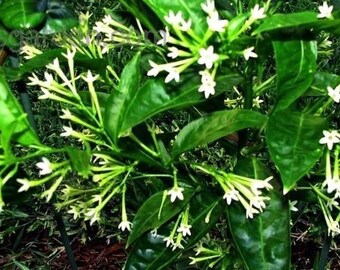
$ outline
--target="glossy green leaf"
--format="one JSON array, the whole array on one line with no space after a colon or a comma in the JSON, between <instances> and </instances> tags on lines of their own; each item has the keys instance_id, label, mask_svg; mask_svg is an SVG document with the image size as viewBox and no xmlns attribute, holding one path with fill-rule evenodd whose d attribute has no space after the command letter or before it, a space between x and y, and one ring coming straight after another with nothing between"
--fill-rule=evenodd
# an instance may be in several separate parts
<instances>
[{"instance_id":1,"label":"glossy green leaf","mask_svg":"<svg viewBox=\"0 0 340 270\"><path fill-rule=\"evenodd\" d=\"M77 149L73 148L67 148L67 153L70 158L71 164L74 170L80 175L84 177L88 177L90 173L90 166L91 154L87 151Z\"/></svg>"},{"instance_id":2,"label":"glossy green leaf","mask_svg":"<svg viewBox=\"0 0 340 270\"><path fill-rule=\"evenodd\" d=\"M24 145L41 145L37 135L33 129L30 125L27 118L22 109L22 108L15 97L12 93L8 86L4 77L0 72L0 128L1 132L5 135L9 132L11 133L12 140L16 141Z\"/></svg>"},{"instance_id":3,"label":"glossy green leaf","mask_svg":"<svg viewBox=\"0 0 340 270\"><path fill-rule=\"evenodd\" d=\"M0 47L1 49L4 45L9 47L10 48L18 48L19 46L19 44L15 37L8 32L2 25L0 22Z\"/></svg>"},{"instance_id":4,"label":"glossy green leaf","mask_svg":"<svg viewBox=\"0 0 340 270\"><path fill-rule=\"evenodd\" d=\"M134 16L139 19L141 23L147 27L150 30L154 32L154 35L162 26L161 21L157 18L155 14L143 1L137 0L119 0L130 13Z\"/></svg>"},{"instance_id":5,"label":"glossy green leaf","mask_svg":"<svg viewBox=\"0 0 340 270\"><path fill-rule=\"evenodd\" d=\"M63 3L59 1L53 0L49 0L46 12L47 16L46 17L46 21L43 27L40 31L41 34L51 34L68 30L74 27L78 24L78 19L77 14Z\"/></svg>"},{"instance_id":6,"label":"glossy green leaf","mask_svg":"<svg viewBox=\"0 0 340 270\"><path fill-rule=\"evenodd\" d=\"M121 78L118 89L111 94L107 102L106 107L104 121L105 127L110 135L114 142L117 142L118 137L120 136L122 131L123 132L127 130L124 127L124 122L129 121L126 117L128 109L134 101L138 102L140 105L144 100L135 99L137 90L138 92L140 81L140 69L139 65L140 57L140 53L137 53L129 63L125 67L121 75Z\"/></svg>"},{"instance_id":7,"label":"glossy green leaf","mask_svg":"<svg viewBox=\"0 0 340 270\"><path fill-rule=\"evenodd\" d=\"M328 87L329 86L334 88L338 85L340 84L340 76L333 74L325 72L316 72L314 75L314 79L312 84L310 88L306 93L306 95L311 96L328 96L327 86Z\"/></svg>"},{"instance_id":8,"label":"glossy green leaf","mask_svg":"<svg viewBox=\"0 0 340 270\"><path fill-rule=\"evenodd\" d=\"M278 169L279 170L284 187L284 194L291 190L295 186L296 182L300 179L312 168L322 155L323 146L319 144L319 140L323 137L322 131L327 128L327 121L321 117L310 115L306 115L302 113L287 110L275 113L269 118L267 130L267 143L271 157Z\"/></svg>"},{"instance_id":9,"label":"glossy green leaf","mask_svg":"<svg viewBox=\"0 0 340 270\"><path fill-rule=\"evenodd\" d=\"M258 112L246 110L233 110L229 111L218 111L210 114L191 122L180 131L174 143L172 152L174 156L176 156L186 151L194 148L200 145L204 145L239 130L252 127L260 127L265 125L267 117Z\"/></svg>"},{"instance_id":10,"label":"glossy green leaf","mask_svg":"<svg viewBox=\"0 0 340 270\"><path fill-rule=\"evenodd\" d=\"M166 247L164 240L165 237L169 236L172 224L161 227L154 236L150 233L146 233L139 237L135 245L130 253L125 266L125 269L130 270L156 270L168 269L183 252L183 249L175 249L173 252L170 247ZM187 239L187 242L182 242L184 250L194 245L204 236L209 232L219 219L225 209L225 205L221 198L216 198L216 195L210 191L207 190L197 194L190 200L190 214L191 218L189 221L192 226L191 231L191 236ZM208 224L204 221L209 212L210 210L211 212L210 218Z\"/></svg>"},{"instance_id":11,"label":"glossy green leaf","mask_svg":"<svg viewBox=\"0 0 340 270\"><path fill-rule=\"evenodd\" d=\"M268 195L270 200L262 213L255 215L253 219L247 219L245 213L244 207L239 203L233 203L227 210L230 229L234 242L246 266L246 269L253 270L263 269L264 270L290 270L290 212L287 198L282 197L282 193L274 188ZM256 159L249 159L243 160L235 167L238 174L254 178L264 179L271 175L270 171Z\"/></svg>"},{"instance_id":12,"label":"glossy green leaf","mask_svg":"<svg viewBox=\"0 0 340 270\"><path fill-rule=\"evenodd\" d=\"M205 101L203 94L198 92L198 88L200 83L200 76L193 77L191 73L190 76L184 76L182 80L178 83L170 85L165 84L163 79L149 79L138 91L134 91L134 95L130 95L128 102L129 106L124 107L125 113L125 119L122 119L121 127L121 131L124 132L151 117L158 114L158 113L172 109L176 109L188 107L199 103ZM222 76L218 76L216 79L216 96L230 89L234 86L239 84L243 79L237 74L233 73Z\"/></svg>"},{"instance_id":13,"label":"glossy green leaf","mask_svg":"<svg viewBox=\"0 0 340 270\"><path fill-rule=\"evenodd\" d=\"M154 12L164 24L167 24L164 17L167 16L170 10L176 13L180 11L182 12L183 17L187 22L188 18L192 20L192 27L195 33L203 37L207 29L206 15L203 11L201 7L202 0L193 0L189 1L181 0L143 0L143 2L147 4Z\"/></svg>"},{"instance_id":14,"label":"glossy green leaf","mask_svg":"<svg viewBox=\"0 0 340 270\"><path fill-rule=\"evenodd\" d=\"M275 54L277 77L276 81L277 83L277 99L276 110L282 110L288 107L303 94L312 84L317 66L316 62L317 56L317 49L315 41L294 40L292 41L275 41L273 42Z\"/></svg>"},{"instance_id":15,"label":"glossy green leaf","mask_svg":"<svg viewBox=\"0 0 340 270\"><path fill-rule=\"evenodd\" d=\"M133 220L132 225L132 230L129 237L127 242L127 246L131 245L133 242L145 232L159 227L169 220L181 211L183 208L190 200L193 195L194 191L190 189L185 188L183 192L184 199L182 201L178 200L171 202L169 196L167 196L162 208L161 214L158 218L161 203L162 205L163 191L158 192L152 196L140 207Z\"/></svg>"},{"instance_id":16,"label":"glossy green leaf","mask_svg":"<svg viewBox=\"0 0 340 270\"><path fill-rule=\"evenodd\" d=\"M47 0L3 0L0 6L0 20L7 28L11 30L18 29L30 29L35 28L42 24L46 16L45 11L47 7Z\"/></svg>"},{"instance_id":17,"label":"glossy green leaf","mask_svg":"<svg viewBox=\"0 0 340 270\"><path fill-rule=\"evenodd\" d=\"M296 27L305 25L313 23L318 21L317 17L317 13L307 11L309 12L303 12L288 14L275 14L271 16L267 16L253 33L254 35L257 34L264 32L287 28Z\"/></svg>"}]
</instances>

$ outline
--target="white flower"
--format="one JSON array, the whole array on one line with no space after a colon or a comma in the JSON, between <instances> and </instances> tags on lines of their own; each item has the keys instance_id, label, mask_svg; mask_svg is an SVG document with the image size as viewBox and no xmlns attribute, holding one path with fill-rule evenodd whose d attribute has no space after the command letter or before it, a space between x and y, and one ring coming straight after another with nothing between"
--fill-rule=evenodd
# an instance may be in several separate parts
<instances>
[{"instance_id":1,"label":"white flower","mask_svg":"<svg viewBox=\"0 0 340 270\"><path fill-rule=\"evenodd\" d=\"M213 11L215 12L211 13L209 17L207 17L207 20L208 26L211 31L218 32L224 32L225 30L225 28L228 24L229 23L228 20L220 20L219 15L217 11Z\"/></svg>"},{"instance_id":2,"label":"white flower","mask_svg":"<svg viewBox=\"0 0 340 270\"><path fill-rule=\"evenodd\" d=\"M327 2L325 1L324 1L322 6L319 6L318 8L320 13L317 16L317 18L328 18L332 17L332 14L333 6L328 6Z\"/></svg>"},{"instance_id":3,"label":"white flower","mask_svg":"<svg viewBox=\"0 0 340 270\"><path fill-rule=\"evenodd\" d=\"M225 199L226 200L228 205L230 205L233 200L236 201L240 200L238 198L238 196L239 192L235 189L231 189L227 191L226 191L223 197L223 199Z\"/></svg>"},{"instance_id":4,"label":"white flower","mask_svg":"<svg viewBox=\"0 0 340 270\"><path fill-rule=\"evenodd\" d=\"M170 52L170 53L167 54L167 56L173 59L177 58L179 55L179 49L176 47L170 47L168 48Z\"/></svg>"},{"instance_id":5,"label":"white flower","mask_svg":"<svg viewBox=\"0 0 340 270\"><path fill-rule=\"evenodd\" d=\"M260 104L264 102L258 95L254 100L253 98L253 107L258 108L260 108Z\"/></svg>"},{"instance_id":6,"label":"white flower","mask_svg":"<svg viewBox=\"0 0 340 270\"><path fill-rule=\"evenodd\" d=\"M73 134L73 130L72 127L64 126L63 127L64 132L59 135L63 137L68 137L72 135Z\"/></svg>"},{"instance_id":7,"label":"white flower","mask_svg":"<svg viewBox=\"0 0 340 270\"><path fill-rule=\"evenodd\" d=\"M329 86L327 87L328 95L332 98L334 102L339 103L340 103L340 85L338 85L334 90L333 88Z\"/></svg>"},{"instance_id":8,"label":"white flower","mask_svg":"<svg viewBox=\"0 0 340 270\"><path fill-rule=\"evenodd\" d=\"M41 81L40 80L35 73L34 74L33 72L31 77L28 77L28 78L30 82L26 84L34 86L35 85L41 85Z\"/></svg>"},{"instance_id":9,"label":"white flower","mask_svg":"<svg viewBox=\"0 0 340 270\"><path fill-rule=\"evenodd\" d=\"M173 251L177 248L184 249L183 245L179 242L177 244L177 242L173 244L172 251Z\"/></svg>"},{"instance_id":10,"label":"white flower","mask_svg":"<svg viewBox=\"0 0 340 270\"><path fill-rule=\"evenodd\" d=\"M168 236L170 237L166 237L162 240L165 242L166 242L166 247L173 246L174 245L174 241L172 237Z\"/></svg>"},{"instance_id":11,"label":"white flower","mask_svg":"<svg viewBox=\"0 0 340 270\"><path fill-rule=\"evenodd\" d=\"M165 30L160 30L159 32L162 38L158 41L157 40L157 45L161 45L164 46L170 39L170 35L168 27L166 27Z\"/></svg>"},{"instance_id":12,"label":"white flower","mask_svg":"<svg viewBox=\"0 0 340 270\"><path fill-rule=\"evenodd\" d=\"M73 46L70 50L68 47L67 52L66 54L62 53L63 56L70 61L73 61L74 57L76 53L76 50Z\"/></svg>"},{"instance_id":13,"label":"white flower","mask_svg":"<svg viewBox=\"0 0 340 270\"><path fill-rule=\"evenodd\" d=\"M38 162L36 165L36 168L37 166L39 170L40 168L39 175L46 175L52 173L52 165L48 159L44 157L42 158L42 162Z\"/></svg>"},{"instance_id":14,"label":"white flower","mask_svg":"<svg viewBox=\"0 0 340 270\"><path fill-rule=\"evenodd\" d=\"M215 5L214 0L207 0L206 3L202 3L201 6L202 10L208 14L208 15L212 14L215 10Z\"/></svg>"},{"instance_id":15,"label":"white flower","mask_svg":"<svg viewBox=\"0 0 340 270\"><path fill-rule=\"evenodd\" d=\"M174 81L179 82L180 78L180 74L177 69L176 69L172 67L166 67L165 70L166 72L167 70L168 74L165 79L165 83L167 83L173 80L176 80Z\"/></svg>"},{"instance_id":16,"label":"white flower","mask_svg":"<svg viewBox=\"0 0 340 270\"><path fill-rule=\"evenodd\" d=\"M182 16L182 12L180 10L179 12L175 14L171 9L167 16L164 17L165 21L174 27L179 27L181 23L183 20Z\"/></svg>"},{"instance_id":17,"label":"white flower","mask_svg":"<svg viewBox=\"0 0 340 270\"><path fill-rule=\"evenodd\" d=\"M213 63L219 59L219 55L214 53L214 48L213 46L209 46L207 49L203 48L202 47L199 51L200 57L198 60L198 63L202 65L205 65L207 69L211 69L213 65Z\"/></svg>"},{"instance_id":18,"label":"white flower","mask_svg":"<svg viewBox=\"0 0 340 270\"><path fill-rule=\"evenodd\" d=\"M79 217L80 217L81 212L78 210L81 210L77 207L79 206L76 206L72 205L70 210L66 211L68 212L66 213L73 214L73 219L75 220Z\"/></svg>"},{"instance_id":19,"label":"white flower","mask_svg":"<svg viewBox=\"0 0 340 270\"><path fill-rule=\"evenodd\" d=\"M253 208L250 206L246 209L246 218L250 218L252 219L254 214L258 214L259 212L257 209Z\"/></svg>"},{"instance_id":20,"label":"white flower","mask_svg":"<svg viewBox=\"0 0 340 270\"><path fill-rule=\"evenodd\" d=\"M103 20L102 20L104 24L108 25L113 24L114 24L114 21L110 15L105 15Z\"/></svg>"},{"instance_id":21,"label":"white flower","mask_svg":"<svg viewBox=\"0 0 340 270\"><path fill-rule=\"evenodd\" d=\"M55 58L52 63L49 64L45 67L47 68L55 71L59 71L60 69L59 61L58 58Z\"/></svg>"},{"instance_id":22,"label":"white flower","mask_svg":"<svg viewBox=\"0 0 340 270\"><path fill-rule=\"evenodd\" d=\"M170 200L172 201L170 202L174 202L178 197L179 200L183 200L184 199L183 192L184 189L180 187L174 187L169 191L166 193L171 196Z\"/></svg>"},{"instance_id":23,"label":"white flower","mask_svg":"<svg viewBox=\"0 0 340 270\"><path fill-rule=\"evenodd\" d=\"M70 111L68 110L70 109L62 109L63 115L60 116L61 119L71 119L72 117L72 115Z\"/></svg>"},{"instance_id":24,"label":"white flower","mask_svg":"<svg viewBox=\"0 0 340 270\"><path fill-rule=\"evenodd\" d=\"M89 69L85 78L85 76L82 76L82 79L88 83L92 83L98 79L99 75L93 76L91 71Z\"/></svg>"},{"instance_id":25,"label":"white flower","mask_svg":"<svg viewBox=\"0 0 340 270\"><path fill-rule=\"evenodd\" d=\"M30 187L30 181L27 179L22 179L18 178L16 181L22 185L18 191L19 192L27 191Z\"/></svg>"},{"instance_id":26,"label":"white flower","mask_svg":"<svg viewBox=\"0 0 340 270\"><path fill-rule=\"evenodd\" d=\"M120 230L125 231L126 228L129 232L131 229L131 225L132 223L126 220L125 221L121 221L118 227L118 229L122 229Z\"/></svg>"},{"instance_id":27,"label":"white flower","mask_svg":"<svg viewBox=\"0 0 340 270\"><path fill-rule=\"evenodd\" d=\"M182 235L184 236L189 235L189 236L191 235L191 231L190 230L192 226L187 224L181 224L179 228L178 227L177 232L184 234Z\"/></svg>"},{"instance_id":28,"label":"white flower","mask_svg":"<svg viewBox=\"0 0 340 270\"><path fill-rule=\"evenodd\" d=\"M264 202L264 200L269 200L269 198L267 197L258 196L254 196L250 201L250 205L253 206L258 209L262 212L263 210L266 206Z\"/></svg>"},{"instance_id":29,"label":"white flower","mask_svg":"<svg viewBox=\"0 0 340 270\"><path fill-rule=\"evenodd\" d=\"M204 95L206 99L211 95L214 95L215 93L215 88L216 82L215 84L214 80L212 84L201 84L198 90L200 92L204 92Z\"/></svg>"},{"instance_id":30,"label":"white flower","mask_svg":"<svg viewBox=\"0 0 340 270\"><path fill-rule=\"evenodd\" d=\"M250 15L251 20L255 20L262 19L266 17L265 13L265 9L263 6L261 9L257 3L251 11L251 17Z\"/></svg>"},{"instance_id":31,"label":"white flower","mask_svg":"<svg viewBox=\"0 0 340 270\"><path fill-rule=\"evenodd\" d=\"M152 68L153 69L151 69L147 72L147 76L154 76L154 77L158 75L158 73L162 71L164 69L161 66L150 60L149 59L149 63Z\"/></svg>"},{"instance_id":32,"label":"white flower","mask_svg":"<svg viewBox=\"0 0 340 270\"><path fill-rule=\"evenodd\" d=\"M52 95L48 89L42 87L41 89L43 93L43 95L41 95L37 98L40 99L47 99L51 98Z\"/></svg>"},{"instance_id":33,"label":"white flower","mask_svg":"<svg viewBox=\"0 0 340 270\"><path fill-rule=\"evenodd\" d=\"M253 53L254 48L253 46L244 50L243 51L243 55L246 60L249 60L249 58L257 58L258 56L254 51Z\"/></svg>"},{"instance_id":34,"label":"white flower","mask_svg":"<svg viewBox=\"0 0 340 270\"><path fill-rule=\"evenodd\" d=\"M200 92L204 92L205 98L207 98L211 95L213 95L215 94L215 90L216 82L215 82L213 77L212 76L208 71L209 70L203 70L205 71L200 71L199 73L201 76L201 80L202 84L200 86L198 90Z\"/></svg>"},{"instance_id":35,"label":"white flower","mask_svg":"<svg viewBox=\"0 0 340 270\"><path fill-rule=\"evenodd\" d=\"M181 21L180 30L185 32L189 30L191 26L192 22L192 20L190 19L187 21L183 20Z\"/></svg>"},{"instance_id":36,"label":"white flower","mask_svg":"<svg viewBox=\"0 0 340 270\"><path fill-rule=\"evenodd\" d=\"M319 143L322 144L327 144L327 146L329 150L332 150L333 146L333 144L339 143L340 141L340 134L335 130L330 131L324 130L323 133L324 137L319 140Z\"/></svg>"}]
</instances>

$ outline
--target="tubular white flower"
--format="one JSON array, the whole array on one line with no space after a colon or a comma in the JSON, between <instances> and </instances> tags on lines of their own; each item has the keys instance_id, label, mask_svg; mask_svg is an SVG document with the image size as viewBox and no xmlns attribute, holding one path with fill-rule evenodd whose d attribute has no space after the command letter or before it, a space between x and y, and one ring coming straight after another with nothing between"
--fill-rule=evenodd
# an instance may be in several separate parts
<instances>
[{"instance_id":1,"label":"tubular white flower","mask_svg":"<svg viewBox=\"0 0 340 270\"><path fill-rule=\"evenodd\" d=\"M230 189L226 191L223 197L223 200L224 198L229 206L233 200L236 201L240 200L238 198L239 192L235 189Z\"/></svg>"},{"instance_id":2,"label":"tubular white flower","mask_svg":"<svg viewBox=\"0 0 340 270\"><path fill-rule=\"evenodd\" d=\"M151 76L155 77L157 76L159 72L163 71L163 70L162 66L157 64L154 62L150 60L149 59L149 63L152 68L147 72L147 76Z\"/></svg>"},{"instance_id":3,"label":"tubular white flower","mask_svg":"<svg viewBox=\"0 0 340 270\"><path fill-rule=\"evenodd\" d=\"M199 50L200 58L198 59L198 63L202 65L205 65L207 69L211 69L213 66L214 62L215 62L219 59L219 55L214 53L214 48L212 45L207 48L208 49L202 48Z\"/></svg>"},{"instance_id":4,"label":"tubular white flower","mask_svg":"<svg viewBox=\"0 0 340 270\"><path fill-rule=\"evenodd\" d=\"M74 131L73 131L72 127L64 126L63 127L64 132L59 135L63 137L68 137L72 135Z\"/></svg>"},{"instance_id":5,"label":"tubular white flower","mask_svg":"<svg viewBox=\"0 0 340 270\"><path fill-rule=\"evenodd\" d=\"M337 87L333 89L333 88L329 86L327 87L328 95L329 96L333 99L334 102L339 103L340 103L340 85L337 86Z\"/></svg>"},{"instance_id":6,"label":"tubular white flower","mask_svg":"<svg viewBox=\"0 0 340 270\"><path fill-rule=\"evenodd\" d=\"M189 235L189 236L191 235L191 231L190 230L192 226L187 224L181 224L179 228L178 227L177 232L184 234L182 235L184 236Z\"/></svg>"},{"instance_id":7,"label":"tubular white flower","mask_svg":"<svg viewBox=\"0 0 340 270\"><path fill-rule=\"evenodd\" d=\"M246 60L249 60L251 58L256 58L259 56L253 51L254 49L253 45L252 47L248 48L244 50L243 51L243 55Z\"/></svg>"},{"instance_id":8,"label":"tubular white flower","mask_svg":"<svg viewBox=\"0 0 340 270\"><path fill-rule=\"evenodd\" d=\"M339 143L340 141L340 134L335 130L330 131L324 130L323 133L324 137L319 140L319 143L322 144L327 144L328 149L331 150L332 150L334 144Z\"/></svg>"},{"instance_id":9,"label":"tubular white flower","mask_svg":"<svg viewBox=\"0 0 340 270\"><path fill-rule=\"evenodd\" d=\"M170 53L167 54L167 56L173 59L177 58L179 55L179 49L176 47L170 47L168 48L170 52Z\"/></svg>"},{"instance_id":10,"label":"tubular white flower","mask_svg":"<svg viewBox=\"0 0 340 270\"><path fill-rule=\"evenodd\" d=\"M224 32L226 27L227 27L229 23L228 20L220 20L219 15L217 11L215 11L211 13L210 16L207 17L207 21L209 29L214 32Z\"/></svg>"},{"instance_id":11,"label":"tubular white flower","mask_svg":"<svg viewBox=\"0 0 340 270\"><path fill-rule=\"evenodd\" d=\"M207 0L206 2L201 4L201 7L203 11L209 15L213 13L215 10L215 5L214 0Z\"/></svg>"},{"instance_id":12,"label":"tubular white flower","mask_svg":"<svg viewBox=\"0 0 340 270\"><path fill-rule=\"evenodd\" d=\"M126 228L128 231L131 231L131 227L132 223L126 220L125 221L121 221L119 225L118 224L118 229L122 229L120 230L125 231Z\"/></svg>"},{"instance_id":13,"label":"tubular white flower","mask_svg":"<svg viewBox=\"0 0 340 270\"><path fill-rule=\"evenodd\" d=\"M165 242L166 242L166 247L173 246L175 244L174 241L173 237L168 236L170 237L166 237L162 240Z\"/></svg>"},{"instance_id":14,"label":"tubular white flower","mask_svg":"<svg viewBox=\"0 0 340 270\"><path fill-rule=\"evenodd\" d=\"M16 181L20 184L22 185L19 189L18 191L19 193L25 191L29 190L30 186L30 182L29 180L25 178L25 179L18 178Z\"/></svg>"},{"instance_id":15,"label":"tubular white flower","mask_svg":"<svg viewBox=\"0 0 340 270\"><path fill-rule=\"evenodd\" d=\"M174 27L179 27L181 23L183 20L182 16L182 12L180 11L175 14L171 9L168 14L164 18L166 22Z\"/></svg>"},{"instance_id":16,"label":"tubular white flower","mask_svg":"<svg viewBox=\"0 0 340 270\"><path fill-rule=\"evenodd\" d=\"M320 6L318 7L319 13L317 16L317 18L331 18L332 16L333 6L328 6L327 2L325 1L324 1L322 6Z\"/></svg>"},{"instance_id":17,"label":"tubular white flower","mask_svg":"<svg viewBox=\"0 0 340 270\"><path fill-rule=\"evenodd\" d=\"M82 79L88 83L92 83L98 79L99 77L99 75L97 75L93 76L91 71L89 69L86 76L81 76Z\"/></svg>"},{"instance_id":18,"label":"tubular white flower","mask_svg":"<svg viewBox=\"0 0 340 270\"><path fill-rule=\"evenodd\" d=\"M180 30L186 32L190 29L192 22L192 21L190 18L188 21L182 20L179 28Z\"/></svg>"},{"instance_id":19,"label":"tubular white flower","mask_svg":"<svg viewBox=\"0 0 340 270\"><path fill-rule=\"evenodd\" d=\"M265 13L265 9L264 7L260 8L259 4L256 4L252 10L251 11L250 20L254 21L257 20L262 19L266 17Z\"/></svg>"},{"instance_id":20,"label":"tubular white flower","mask_svg":"<svg viewBox=\"0 0 340 270\"><path fill-rule=\"evenodd\" d=\"M173 187L172 189L167 192L167 193L170 197L170 201L173 202L177 199L182 200L184 199L183 192L184 189L180 187Z\"/></svg>"},{"instance_id":21,"label":"tubular white flower","mask_svg":"<svg viewBox=\"0 0 340 270\"><path fill-rule=\"evenodd\" d=\"M169 83L170 81L175 80L177 82L179 82L180 78L180 74L176 68L171 67L167 67L166 66L165 71L169 73L168 74L165 79L165 83Z\"/></svg>"},{"instance_id":22,"label":"tubular white flower","mask_svg":"<svg viewBox=\"0 0 340 270\"><path fill-rule=\"evenodd\" d=\"M205 83L201 84L198 90L199 92L203 92L206 99L209 98L210 95L214 95L215 93L215 89L216 83L217 82L213 81L209 83Z\"/></svg>"},{"instance_id":23,"label":"tubular white flower","mask_svg":"<svg viewBox=\"0 0 340 270\"><path fill-rule=\"evenodd\" d=\"M36 166L40 171L39 170L39 175L47 175L51 173L52 173L53 167L52 169L52 165L51 163L47 158L43 157L42 160L42 162L38 162L36 165Z\"/></svg>"}]
</instances>

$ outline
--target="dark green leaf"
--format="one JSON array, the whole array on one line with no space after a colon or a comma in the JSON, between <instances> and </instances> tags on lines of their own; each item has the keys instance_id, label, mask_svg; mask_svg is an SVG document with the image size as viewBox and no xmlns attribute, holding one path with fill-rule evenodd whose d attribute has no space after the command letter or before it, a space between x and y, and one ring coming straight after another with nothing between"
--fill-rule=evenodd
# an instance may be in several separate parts
<instances>
[{"instance_id":1,"label":"dark green leaf","mask_svg":"<svg viewBox=\"0 0 340 270\"><path fill-rule=\"evenodd\" d=\"M107 102L106 107L104 121L105 127L113 140L116 144L118 137L127 130L124 127L124 122L130 121L126 118L129 108L133 102L141 103L144 101L136 98L136 92L138 92L140 80L140 69L139 67L140 53L137 53L129 63L125 67L122 73L121 78L118 89L111 94Z\"/></svg>"},{"instance_id":2,"label":"dark green leaf","mask_svg":"<svg viewBox=\"0 0 340 270\"><path fill-rule=\"evenodd\" d=\"M19 46L19 44L15 37L14 37L3 27L1 23L0 24L0 47L1 49L4 45L9 47L10 48L18 48Z\"/></svg>"},{"instance_id":3,"label":"dark green leaf","mask_svg":"<svg viewBox=\"0 0 340 270\"><path fill-rule=\"evenodd\" d=\"M45 24L41 30L40 31L41 34L53 34L53 33L65 31L70 29L78 24L78 18L76 13L64 4L62 2L54 0L50 0L49 2L48 0L48 6L46 12L47 15Z\"/></svg>"},{"instance_id":4,"label":"dark green leaf","mask_svg":"<svg viewBox=\"0 0 340 270\"><path fill-rule=\"evenodd\" d=\"M90 164L91 154L87 151L77 149L73 148L67 148L67 153L70 158L71 163L74 170L80 175L84 177L88 177L90 173Z\"/></svg>"},{"instance_id":5,"label":"dark green leaf","mask_svg":"<svg viewBox=\"0 0 340 270\"><path fill-rule=\"evenodd\" d=\"M142 2L144 1L136 0L120 0L120 1L129 12L134 16L140 20L142 24L143 24L150 30L154 32L154 35L157 31L157 30L161 28L161 22L147 5Z\"/></svg>"},{"instance_id":6,"label":"dark green leaf","mask_svg":"<svg viewBox=\"0 0 340 270\"><path fill-rule=\"evenodd\" d=\"M307 41L299 40L297 41L275 41L273 42L275 54L277 71L277 101L276 110L282 110L287 108L305 92L312 84L317 65L316 66L317 52L316 41Z\"/></svg>"},{"instance_id":7,"label":"dark green leaf","mask_svg":"<svg viewBox=\"0 0 340 270\"><path fill-rule=\"evenodd\" d=\"M252 127L260 127L265 125L267 118L260 113L246 110L233 110L229 111L221 111L215 112L191 122L180 131L174 143L172 152L174 156L176 156L186 151L194 148L200 145L204 145L239 130Z\"/></svg>"},{"instance_id":8,"label":"dark green leaf","mask_svg":"<svg viewBox=\"0 0 340 270\"><path fill-rule=\"evenodd\" d=\"M267 132L267 142L270 154L272 159L279 170L284 187L284 194L294 188L296 182L304 176L315 164L322 155L323 146L319 144L319 141L322 137L322 131L327 128L327 123L325 119L316 116L304 114L287 110L275 113L269 118Z\"/></svg>"},{"instance_id":9,"label":"dark green leaf","mask_svg":"<svg viewBox=\"0 0 340 270\"><path fill-rule=\"evenodd\" d=\"M4 136L9 132L12 139L24 145L40 145L40 142L35 132L29 123L27 117L24 113L20 105L14 95L13 95L6 82L3 75L0 72L0 129Z\"/></svg>"},{"instance_id":10,"label":"dark green leaf","mask_svg":"<svg viewBox=\"0 0 340 270\"><path fill-rule=\"evenodd\" d=\"M18 29L30 29L35 28L42 24L46 16L45 11L47 7L47 0L3 0L0 6L0 19L7 28L11 30Z\"/></svg>"},{"instance_id":11,"label":"dark green leaf","mask_svg":"<svg viewBox=\"0 0 340 270\"><path fill-rule=\"evenodd\" d=\"M325 72L316 72L314 75L314 79L312 84L310 88L306 93L306 95L311 96L328 96L327 87L329 86L334 88L338 85L340 84L340 76L333 74Z\"/></svg>"},{"instance_id":12,"label":"dark green leaf","mask_svg":"<svg viewBox=\"0 0 340 270\"><path fill-rule=\"evenodd\" d=\"M259 34L263 32L270 31L287 28L296 27L309 24L312 23L317 22L317 13L307 11L309 12L304 12L288 14L275 14L271 16L267 16L262 22L258 28L252 33L255 34Z\"/></svg>"},{"instance_id":13,"label":"dark green leaf","mask_svg":"<svg viewBox=\"0 0 340 270\"><path fill-rule=\"evenodd\" d=\"M245 213L244 207L239 203L235 203L228 207L228 218L230 229L234 242L238 249L247 269L252 270L256 270L260 269L267 270L290 270L290 215L288 201L282 196L280 192L275 189L269 192L270 201L262 213L255 215L253 219L247 219ZM263 179L271 175L269 170L256 159L251 159L242 161L241 166L237 165L237 173L245 176Z\"/></svg>"},{"instance_id":14,"label":"dark green leaf","mask_svg":"<svg viewBox=\"0 0 340 270\"><path fill-rule=\"evenodd\" d=\"M138 91L134 91L134 95L130 96L128 102L129 106L124 107L125 113L125 117L121 123L121 132L125 132L130 128L161 112L173 109L177 109L191 106L204 101L204 95L198 92L198 89L200 81L200 77L193 77L191 73L190 77L184 76L181 82L174 85L168 85L164 83L163 79L152 79L147 81ZM220 94L230 89L241 82L242 78L237 74L231 73L217 78L216 95Z\"/></svg>"},{"instance_id":15,"label":"dark green leaf","mask_svg":"<svg viewBox=\"0 0 340 270\"><path fill-rule=\"evenodd\" d=\"M185 188L183 192L184 198L182 201L178 200L171 202L169 196L167 196L162 209L160 217L158 218L160 207L162 203L163 191L158 192L149 198L139 209L134 218L132 225L132 230L129 237L127 242L127 246L131 245L133 242L145 232L159 227L169 220L181 211L183 208L190 200L193 195L193 190Z\"/></svg>"},{"instance_id":16,"label":"dark green leaf","mask_svg":"<svg viewBox=\"0 0 340 270\"><path fill-rule=\"evenodd\" d=\"M131 270L151 270L158 269L156 270L168 269L183 252L183 250L178 248L172 251L170 247L166 247L164 240L170 234L171 226L164 226L157 230L157 234L154 236L149 233L145 234L138 238L134 247L130 253L124 269ZM197 243L200 239L206 235L216 223L219 219L224 210L224 202L213 193L207 190L195 195L190 202L190 216L193 218L189 220L190 225L192 225L191 232L191 236L188 238L186 243L182 242L185 250ZM205 219L209 212L211 211L210 219L208 223L205 223Z\"/></svg>"},{"instance_id":17,"label":"dark green leaf","mask_svg":"<svg viewBox=\"0 0 340 270\"><path fill-rule=\"evenodd\" d=\"M203 37L207 29L206 15L203 11L201 7L202 0L193 0L189 1L181 0L143 0L154 12L164 24L167 24L164 17L167 16L170 10L176 13L181 11L185 20L192 19L192 26L195 33Z\"/></svg>"}]
</instances>

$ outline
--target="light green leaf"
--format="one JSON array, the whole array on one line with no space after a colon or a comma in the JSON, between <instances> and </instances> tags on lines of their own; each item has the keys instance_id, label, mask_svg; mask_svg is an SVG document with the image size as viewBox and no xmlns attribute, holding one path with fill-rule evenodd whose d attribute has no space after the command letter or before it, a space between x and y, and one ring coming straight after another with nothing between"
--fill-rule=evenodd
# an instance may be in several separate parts
<instances>
[{"instance_id":1,"label":"light green leaf","mask_svg":"<svg viewBox=\"0 0 340 270\"><path fill-rule=\"evenodd\" d=\"M0 20L9 30L30 29L35 28L42 24L46 16L45 12L47 5L47 0L3 0L0 6Z\"/></svg>"},{"instance_id":2,"label":"light green leaf","mask_svg":"<svg viewBox=\"0 0 340 270\"><path fill-rule=\"evenodd\" d=\"M12 140L16 141L24 145L41 145L37 135L33 129L30 125L27 118L22 109L22 108L15 97L12 93L8 86L4 77L0 72L0 131L5 135L10 132L10 136L12 137Z\"/></svg>"}]
</instances>

